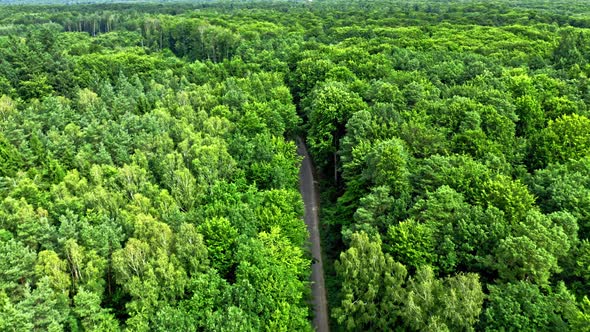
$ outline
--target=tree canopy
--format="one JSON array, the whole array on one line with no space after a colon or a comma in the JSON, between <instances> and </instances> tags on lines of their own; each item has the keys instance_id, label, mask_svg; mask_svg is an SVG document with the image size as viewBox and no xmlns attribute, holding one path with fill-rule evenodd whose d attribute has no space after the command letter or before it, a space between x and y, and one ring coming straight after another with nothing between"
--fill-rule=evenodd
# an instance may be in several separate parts
<instances>
[{"instance_id":1,"label":"tree canopy","mask_svg":"<svg viewBox=\"0 0 590 332\"><path fill-rule=\"evenodd\" d=\"M311 331L310 289L311 257L298 182L300 162L295 141L298 135L307 142L317 173L321 197L321 227L332 330L341 331L401 330L418 331L589 331L590 321L590 93L590 5L584 2L510 1L343 1L225 1L170 2L11 0L0 5L0 331Z\"/></svg>"}]
</instances>

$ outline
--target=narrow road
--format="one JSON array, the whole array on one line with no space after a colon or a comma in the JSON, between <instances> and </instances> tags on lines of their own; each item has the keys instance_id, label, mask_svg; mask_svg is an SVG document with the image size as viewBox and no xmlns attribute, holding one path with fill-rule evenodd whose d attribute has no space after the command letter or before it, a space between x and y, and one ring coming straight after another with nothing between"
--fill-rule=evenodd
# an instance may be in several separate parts
<instances>
[{"instance_id":1,"label":"narrow road","mask_svg":"<svg viewBox=\"0 0 590 332\"><path fill-rule=\"evenodd\" d=\"M311 280L314 311L314 326L316 331L321 332L329 332L328 316L326 294L320 240L318 211L319 207L318 194L314 179L312 164L304 142L301 138L297 138L298 154L304 158L301 166L299 175L300 179L300 191L302 195L305 207L305 212L304 219L310 234L311 252L315 262L312 266Z\"/></svg>"}]
</instances>

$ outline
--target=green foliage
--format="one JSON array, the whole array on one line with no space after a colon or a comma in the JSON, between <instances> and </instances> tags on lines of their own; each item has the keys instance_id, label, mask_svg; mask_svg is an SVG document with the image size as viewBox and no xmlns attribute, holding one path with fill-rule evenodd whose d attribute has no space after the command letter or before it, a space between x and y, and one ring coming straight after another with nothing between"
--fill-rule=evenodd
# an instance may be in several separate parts
<instances>
[{"instance_id":1,"label":"green foliage","mask_svg":"<svg viewBox=\"0 0 590 332\"><path fill-rule=\"evenodd\" d=\"M515 181L505 176L500 176L483 184L482 192L477 199L480 204L484 206L495 206L504 212L507 220L512 223L517 223L525 219L527 215L533 208L534 198L529 192L527 187L519 181Z\"/></svg>"},{"instance_id":2,"label":"green foliage","mask_svg":"<svg viewBox=\"0 0 590 332\"><path fill-rule=\"evenodd\" d=\"M340 260L336 265L336 271L343 281L340 305L334 309L332 314L336 320L348 330L387 329L396 325L398 314L398 308L405 294L401 287L405 281L407 272L404 266L396 262L388 255L382 252L380 240L371 241L366 233L362 232L353 234L350 247L346 252L341 253Z\"/></svg>"},{"instance_id":3,"label":"green foliage","mask_svg":"<svg viewBox=\"0 0 590 332\"><path fill-rule=\"evenodd\" d=\"M366 105L356 93L352 92L342 83L330 81L315 88L309 98L311 99L309 110L307 110L307 115L309 119L309 130L307 136L308 143L312 154L316 160L320 161L319 167L326 166L331 156L335 154L339 146L339 141L343 134L345 125L349 118L356 112L365 109ZM337 162L335 159L332 164L334 166Z\"/></svg>"},{"instance_id":4,"label":"green foliage","mask_svg":"<svg viewBox=\"0 0 590 332\"><path fill-rule=\"evenodd\" d=\"M120 4L100 2L77 6L2 6L0 19L0 331L193 331L310 331L308 231L301 219L304 210L297 185L300 162L293 140L297 134L307 140L321 186L322 230L333 330L560 330L585 331L589 325L590 199L588 90L590 6L584 2L508 1L462 1L358 2L334 0L306 2L217 2Z\"/></svg>"},{"instance_id":5,"label":"green foliage","mask_svg":"<svg viewBox=\"0 0 590 332\"><path fill-rule=\"evenodd\" d=\"M18 150L3 136L5 135L0 135L0 176L7 177L11 177L15 176L17 171L22 167L23 161ZM4 109L3 113L11 112L11 110Z\"/></svg>"},{"instance_id":6,"label":"green foliage","mask_svg":"<svg viewBox=\"0 0 590 332\"><path fill-rule=\"evenodd\" d=\"M377 143L371 151L366 157L366 168L364 171L364 175L370 182L376 186L386 185L389 186L394 197L402 197L408 194L409 188L408 178L409 176L408 166L409 158L405 149L402 141L397 139Z\"/></svg>"},{"instance_id":7,"label":"green foliage","mask_svg":"<svg viewBox=\"0 0 590 332\"><path fill-rule=\"evenodd\" d=\"M537 165L547 165L551 163L563 163L572 160L576 160L588 156L588 148L590 145L590 133L588 129L590 126L590 120L582 115L572 114L570 115L564 115L554 121L550 120L546 128L539 133L538 142L536 146L535 152L538 156L539 160Z\"/></svg>"},{"instance_id":8,"label":"green foliage","mask_svg":"<svg viewBox=\"0 0 590 332\"><path fill-rule=\"evenodd\" d=\"M307 117L308 138L316 164L327 181L323 183L330 257L337 259L334 282L340 285L340 294L333 296L335 325L348 330L394 329L370 324L383 321L378 311L383 295L357 301L350 284L363 273L345 273L341 268L358 249L358 234L365 234L373 243L383 239L383 251L374 249L368 257L391 257L408 268L412 280L422 279L414 284L426 300L405 315L389 314L392 319L382 323L409 330L441 330L486 329L478 310L462 310L473 315L462 323L442 312L452 301L435 302L434 298L443 298L446 279L458 274L481 280L479 291L460 291L471 294L459 303L474 302L473 308L489 308L491 302L482 295L489 289L525 281L545 291L563 282L581 298L588 290L584 269L585 246L579 240L587 238L586 177L587 88L582 87L587 80L587 34L558 5L526 5L503 2L452 4L450 8L431 2L400 5L339 4L342 16L333 17L334 4L313 4L318 16L332 24L322 32L314 31L315 38L297 58L289 79L292 90L300 96L300 108ZM366 105L343 117L341 102L349 99L345 91L358 94ZM572 299L563 326L571 327L581 323L572 317L585 317L571 308L581 306ZM342 99L332 100L319 93L338 82ZM354 304L365 304L370 315L356 314ZM562 17L557 25L549 26L543 17ZM574 6L581 18L587 16L588 6ZM385 281L363 282L375 290ZM357 270L374 271L373 267L363 265L359 259ZM525 312L522 317L535 321L533 312ZM516 13L523 9L535 15L526 17Z\"/></svg>"},{"instance_id":9,"label":"green foliage","mask_svg":"<svg viewBox=\"0 0 590 332\"><path fill-rule=\"evenodd\" d=\"M414 269L427 265L431 265L435 260L433 230L425 224L421 224L411 219L410 219L393 226L388 229L385 248L392 256L395 260L401 262Z\"/></svg>"},{"instance_id":10,"label":"green foliage","mask_svg":"<svg viewBox=\"0 0 590 332\"><path fill-rule=\"evenodd\" d=\"M575 306L575 300L561 283L555 291L547 294L537 286L525 281L500 286L490 286L489 305L484 314L484 329L490 331L502 329L507 330L515 329L525 331L570 329L580 317L581 313Z\"/></svg>"},{"instance_id":11,"label":"green foliage","mask_svg":"<svg viewBox=\"0 0 590 332\"><path fill-rule=\"evenodd\" d=\"M275 330L310 330L311 326L306 318L307 314L306 310L298 304L305 300L304 296L306 284L301 281L308 277L309 262L304 259L302 249L289 243L288 239L281 234L278 228L273 228L269 233L261 232L257 238L253 238L239 246L236 257L239 263L236 270L236 280L240 287L244 287L251 292L251 302L244 304L243 309L253 314L257 314L263 323L264 329Z\"/></svg>"},{"instance_id":12,"label":"green foliage","mask_svg":"<svg viewBox=\"0 0 590 332\"><path fill-rule=\"evenodd\" d=\"M538 204L545 213L564 211L571 213L577 220L577 225L580 229L578 233L580 237L587 238L590 225L590 202L586 193L587 191L590 172L588 158L583 158L577 161L571 161L567 163L551 165L544 169L536 171L530 185L532 191L537 197Z\"/></svg>"},{"instance_id":13,"label":"green foliage","mask_svg":"<svg viewBox=\"0 0 590 332\"><path fill-rule=\"evenodd\" d=\"M31 281L34 274L34 266L36 258L36 253L32 251L21 243L11 238L3 239L0 244L2 248L0 256L1 274L1 291L11 296L22 294L23 286L24 285Z\"/></svg>"},{"instance_id":14,"label":"green foliage","mask_svg":"<svg viewBox=\"0 0 590 332\"><path fill-rule=\"evenodd\" d=\"M415 275L407 277L407 271L404 265L394 261L389 255L382 252L380 239L370 240L365 232L353 234L350 248L340 256L340 260L336 264L336 270L343 282L340 306L333 310L333 316L348 330L361 330L374 329L379 330L392 329L402 326L408 330L472 330L481 311L484 295L477 274L459 275L442 280L436 279L432 270L428 265L419 266Z\"/></svg>"},{"instance_id":15,"label":"green foliage","mask_svg":"<svg viewBox=\"0 0 590 332\"><path fill-rule=\"evenodd\" d=\"M478 276L474 274L459 275L442 280L435 279L432 269L427 266L417 270L415 276L409 278L406 290L407 294L406 304L402 310L403 321L413 330L432 330L467 331L472 330L481 311L484 296Z\"/></svg>"},{"instance_id":16,"label":"green foliage","mask_svg":"<svg viewBox=\"0 0 590 332\"><path fill-rule=\"evenodd\" d=\"M231 266L235 263L234 258L237 242L238 233L236 229L231 226L229 220L222 218L209 219L200 225L198 229L203 235L208 254L211 260L211 266L217 269L222 275L226 274Z\"/></svg>"},{"instance_id":17,"label":"green foliage","mask_svg":"<svg viewBox=\"0 0 590 332\"><path fill-rule=\"evenodd\" d=\"M99 295L95 293L80 289L74 299L74 305L75 303L74 311L80 320L81 324L85 331L118 331L119 329L118 323L114 316L107 309L101 308L101 300Z\"/></svg>"}]
</instances>

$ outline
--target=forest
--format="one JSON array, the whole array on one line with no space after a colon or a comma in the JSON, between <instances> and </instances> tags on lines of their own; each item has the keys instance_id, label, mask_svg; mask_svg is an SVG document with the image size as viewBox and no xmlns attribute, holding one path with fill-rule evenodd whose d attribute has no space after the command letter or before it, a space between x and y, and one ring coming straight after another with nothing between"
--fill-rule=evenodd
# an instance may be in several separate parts
<instances>
[{"instance_id":1,"label":"forest","mask_svg":"<svg viewBox=\"0 0 590 332\"><path fill-rule=\"evenodd\" d=\"M0 331L314 331L310 279L313 264L300 189L296 137L305 139L314 163L321 197L320 216L330 327L332 331L590 331L590 3L540 0L246 1L151 2L75 1L70 2L13 0L0 4Z\"/></svg>"}]
</instances>

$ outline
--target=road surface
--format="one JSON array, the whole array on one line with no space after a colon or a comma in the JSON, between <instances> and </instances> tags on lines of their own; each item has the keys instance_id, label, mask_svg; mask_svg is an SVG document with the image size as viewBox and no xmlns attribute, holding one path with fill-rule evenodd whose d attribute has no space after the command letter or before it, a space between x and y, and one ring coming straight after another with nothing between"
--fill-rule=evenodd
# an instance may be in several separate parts
<instances>
[{"instance_id":1,"label":"road surface","mask_svg":"<svg viewBox=\"0 0 590 332\"><path fill-rule=\"evenodd\" d=\"M314 326L316 331L321 332L329 332L327 304L320 240L318 211L319 207L318 194L314 179L312 164L305 145L302 139L297 138L298 154L304 158L300 170L300 189L303 199L305 207L305 212L304 219L310 235L310 239L311 253L314 260L312 267L311 281L314 312Z\"/></svg>"}]
</instances>

